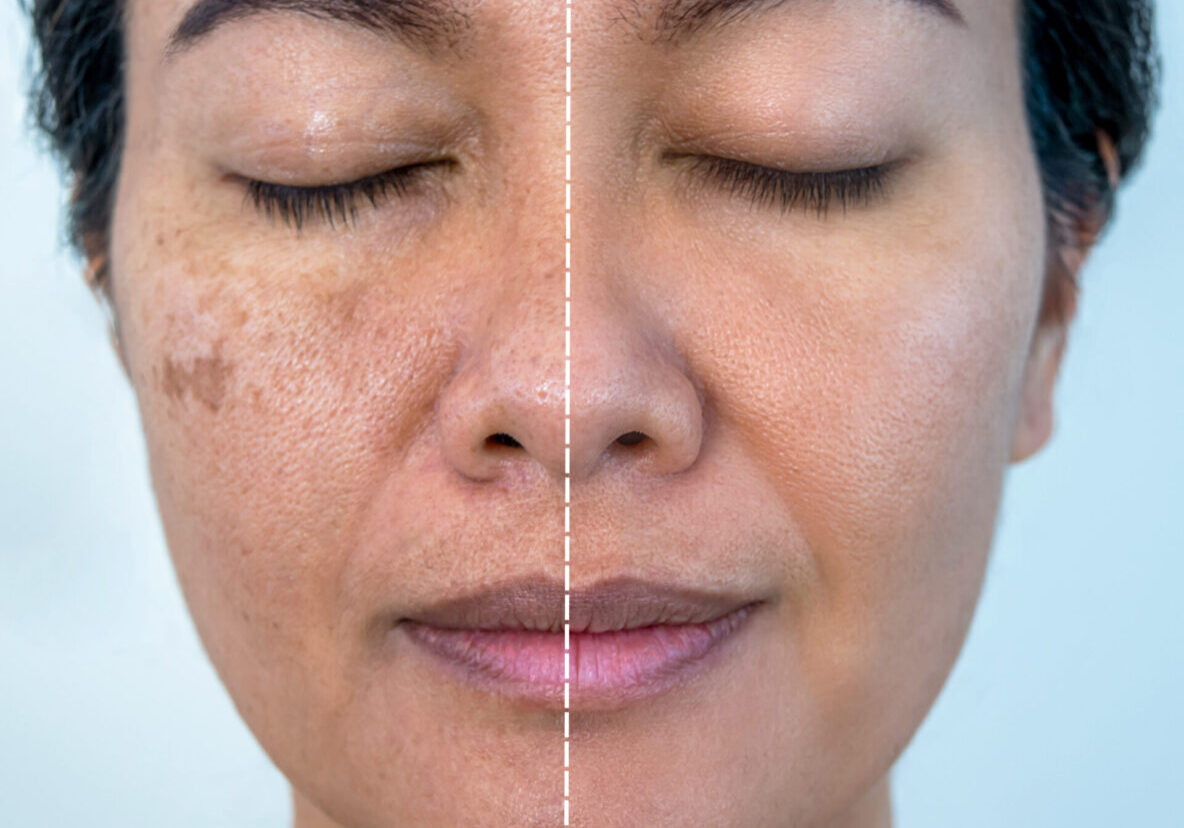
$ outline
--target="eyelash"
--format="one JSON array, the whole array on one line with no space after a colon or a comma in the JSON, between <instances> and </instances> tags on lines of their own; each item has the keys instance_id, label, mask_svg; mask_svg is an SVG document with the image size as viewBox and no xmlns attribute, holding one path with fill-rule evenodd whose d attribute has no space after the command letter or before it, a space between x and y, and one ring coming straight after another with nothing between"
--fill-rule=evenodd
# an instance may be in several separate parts
<instances>
[{"instance_id":1,"label":"eyelash","mask_svg":"<svg viewBox=\"0 0 1184 828\"><path fill-rule=\"evenodd\" d=\"M779 208L783 215L799 208L815 212L820 220L837 204L844 214L852 206L867 206L873 198L881 196L894 164L888 163L862 168L823 172L795 172L758 165L734 159L714 156L693 156L693 165L702 174L711 179L731 195L749 200L753 206L761 208Z\"/></svg>"},{"instance_id":2,"label":"eyelash","mask_svg":"<svg viewBox=\"0 0 1184 828\"><path fill-rule=\"evenodd\" d=\"M732 195L747 198L755 207L778 208L784 214L800 207L823 219L836 200L844 214L852 204L865 206L882 193L891 164L828 172L792 172L717 156L694 156L693 163L699 171L713 179ZM307 187L296 187L257 180L247 181L247 197L259 212L271 220L278 218L299 232L310 219L323 221L335 229L339 221L344 228L357 219L359 201L367 201L375 208L388 196L404 197L419 178L433 168L451 165L447 160L408 165L351 182Z\"/></svg>"},{"instance_id":3,"label":"eyelash","mask_svg":"<svg viewBox=\"0 0 1184 828\"><path fill-rule=\"evenodd\" d=\"M384 199L391 196L405 197L424 175L441 167L451 167L452 161L434 161L407 165L351 182L305 187L291 186L256 180L246 181L246 197L258 211L270 220L280 219L286 225L299 231L310 221L320 221L335 229L339 223L344 228L357 221L359 202L369 202L371 207L377 208Z\"/></svg>"}]
</instances>

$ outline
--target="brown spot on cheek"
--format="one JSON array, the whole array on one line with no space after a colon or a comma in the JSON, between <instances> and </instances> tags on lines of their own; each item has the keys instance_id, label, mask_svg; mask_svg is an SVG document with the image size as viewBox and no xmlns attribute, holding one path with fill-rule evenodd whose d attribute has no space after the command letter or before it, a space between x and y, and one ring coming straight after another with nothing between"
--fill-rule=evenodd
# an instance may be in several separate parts
<instances>
[{"instance_id":1,"label":"brown spot on cheek","mask_svg":"<svg viewBox=\"0 0 1184 828\"><path fill-rule=\"evenodd\" d=\"M340 290L335 291L327 295L325 299L325 304L329 317L335 320L345 329L356 328L360 321L361 312L365 309L364 303L368 297L370 287L363 281L359 280Z\"/></svg>"},{"instance_id":2,"label":"brown spot on cheek","mask_svg":"<svg viewBox=\"0 0 1184 828\"><path fill-rule=\"evenodd\" d=\"M187 396L202 404L212 412L218 412L225 399L230 379L233 373L233 365L226 362L221 355L221 341L215 346L212 356L181 360L168 357L164 361L162 375L162 390L170 398L179 402Z\"/></svg>"}]
</instances>

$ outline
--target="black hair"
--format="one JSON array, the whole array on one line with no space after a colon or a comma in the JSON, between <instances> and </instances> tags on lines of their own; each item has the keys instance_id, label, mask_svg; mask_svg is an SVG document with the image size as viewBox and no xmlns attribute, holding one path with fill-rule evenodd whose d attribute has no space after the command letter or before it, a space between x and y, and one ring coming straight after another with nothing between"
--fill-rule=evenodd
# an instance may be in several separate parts
<instances>
[{"instance_id":1,"label":"black hair","mask_svg":"<svg viewBox=\"0 0 1184 828\"><path fill-rule=\"evenodd\" d=\"M1026 114L1041 177L1045 205L1049 264L1041 315L1049 313L1063 321L1074 302L1077 286L1077 262L1114 216L1117 189L1137 167L1149 138L1152 118L1158 102L1159 61L1154 37L1154 0L1021 0L1021 28Z\"/></svg>"},{"instance_id":2,"label":"black hair","mask_svg":"<svg viewBox=\"0 0 1184 828\"><path fill-rule=\"evenodd\" d=\"M1148 138L1152 114L1157 103L1158 60L1154 43L1153 0L1019 0L1026 113L1041 176L1048 223L1050 249L1088 245L1113 215L1116 186L1136 168ZM30 14L39 60L32 93L32 115L75 184L69 210L69 237L77 249L100 266L93 275L99 286L107 282L106 254L123 144L124 118L124 0L24 0Z\"/></svg>"},{"instance_id":3,"label":"black hair","mask_svg":"<svg viewBox=\"0 0 1184 828\"><path fill-rule=\"evenodd\" d=\"M100 263L92 278L95 286L106 286L108 280L107 249L122 152L124 128L124 33L122 0L27 0L39 60L31 94L31 114L74 183L69 209L68 230L71 243L85 256Z\"/></svg>"}]
</instances>

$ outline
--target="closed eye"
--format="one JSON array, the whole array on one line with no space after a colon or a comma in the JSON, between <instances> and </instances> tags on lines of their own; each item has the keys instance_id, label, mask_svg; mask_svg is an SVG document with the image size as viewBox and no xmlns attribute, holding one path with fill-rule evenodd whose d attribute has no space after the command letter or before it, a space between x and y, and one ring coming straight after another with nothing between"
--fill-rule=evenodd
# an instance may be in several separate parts
<instances>
[{"instance_id":1,"label":"closed eye","mask_svg":"<svg viewBox=\"0 0 1184 828\"><path fill-rule=\"evenodd\" d=\"M868 205L883 194L886 182L897 165L893 162L866 167L829 171L793 171L764 166L725 157L697 155L685 156L696 174L718 186L729 195L749 201L754 207L779 210L783 215L799 208L822 218L834 207L838 207L845 215L849 209Z\"/></svg>"},{"instance_id":2,"label":"closed eye","mask_svg":"<svg viewBox=\"0 0 1184 828\"><path fill-rule=\"evenodd\" d=\"M358 219L359 207L369 204L371 208L377 208L390 198L405 198L431 174L440 172L455 165L453 160L437 160L406 165L353 181L312 186L294 186L245 178L247 200L253 203L255 209L270 220L278 219L299 231L307 224L314 222L326 223L330 228L347 227Z\"/></svg>"}]
</instances>

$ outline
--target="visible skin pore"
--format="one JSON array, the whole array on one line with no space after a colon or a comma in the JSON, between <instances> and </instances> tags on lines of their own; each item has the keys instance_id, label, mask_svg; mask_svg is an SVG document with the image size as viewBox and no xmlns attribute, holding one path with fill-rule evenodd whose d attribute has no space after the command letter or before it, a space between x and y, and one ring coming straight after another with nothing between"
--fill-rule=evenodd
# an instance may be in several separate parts
<instances>
[{"instance_id":1,"label":"visible skin pore","mask_svg":"<svg viewBox=\"0 0 1184 828\"><path fill-rule=\"evenodd\" d=\"M992 0L958 0L964 25L900 0L802 0L672 42L646 36L655 1L585 0L576 19L573 77L571 576L575 589L623 575L747 591L765 601L716 666L678 690L619 710L572 715L572 825L889 827L888 771L930 707L959 651L981 587L1005 470L1046 443L1065 328L1041 310L1047 256L1039 180L1024 120L1014 9ZM515 574L562 578L564 443L563 4L532 0L469 1L464 47L426 51L346 24L281 13L235 21L166 60L167 38L188 8L184 0L129 2L127 140L109 253L123 358L140 402L160 511L179 579L205 647L243 718L293 787L296 828L558 825L562 798L562 718L457 683L396 636L380 635L375 618ZM825 215L756 206L671 156L673 152L821 171L899 161L882 194ZM455 162L404 196L359 203L357 223L343 229L312 221L300 231L260 214L245 196L243 176L300 186L346 181L442 156ZM499 432L515 437L518 449L487 440Z\"/></svg>"}]
</instances>

